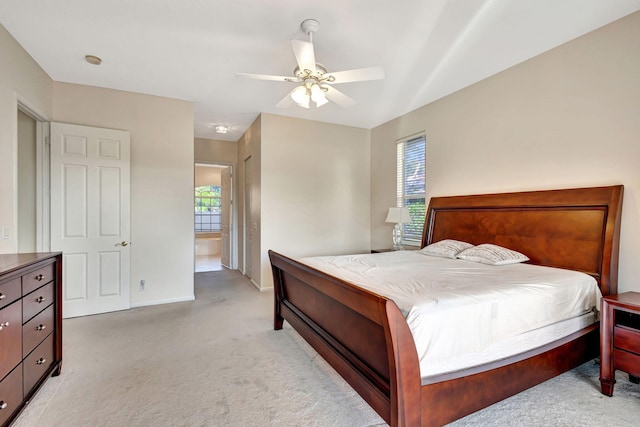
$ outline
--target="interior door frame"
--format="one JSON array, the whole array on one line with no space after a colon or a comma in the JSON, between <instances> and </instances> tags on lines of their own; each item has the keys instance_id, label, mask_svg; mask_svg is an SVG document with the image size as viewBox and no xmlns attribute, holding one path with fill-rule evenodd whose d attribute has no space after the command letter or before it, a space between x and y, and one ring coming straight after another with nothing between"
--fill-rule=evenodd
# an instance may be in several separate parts
<instances>
[{"instance_id":1,"label":"interior door frame","mask_svg":"<svg viewBox=\"0 0 640 427\"><path fill-rule=\"evenodd\" d=\"M235 164L227 162L211 161L194 161L194 166L200 165L209 166L216 166L230 167L232 176L231 189L231 203L232 211L231 215L230 242L230 249L231 269L238 269L238 243L237 239L238 233L238 216L236 199L237 191L236 189L237 185L237 181L235 178L236 171ZM195 171L194 173L194 189L195 187ZM194 204L195 202L195 194L194 196ZM195 223L193 228L195 231Z\"/></svg>"},{"instance_id":2,"label":"interior door frame","mask_svg":"<svg viewBox=\"0 0 640 427\"><path fill-rule=\"evenodd\" d=\"M17 189L18 173L18 110L36 121L36 166L35 170L36 180L36 251L41 252L50 252L50 208L49 204L50 196L50 181L49 177L50 163L50 134L49 119L23 96L14 91L13 109L15 113L13 138L14 166L14 182ZM14 198L13 202L14 210L13 214L14 218L14 252L18 252L18 225L20 216L18 210L18 193L14 191Z\"/></svg>"},{"instance_id":3,"label":"interior door frame","mask_svg":"<svg viewBox=\"0 0 640 427\"><path fill-rule=\"evenodd\" d=\"M251 209L251 197L253 181L252 174L250 167L252 164L252 156L247 156L243 161L243 171L244 175L243 188L243 233L243 269L242 273L251 280L251 278L253 267L250 259L252 246L254 242L250 238L252 224ZM251 240L251 245L248 244Z\"/></svg>"}]
</instances>

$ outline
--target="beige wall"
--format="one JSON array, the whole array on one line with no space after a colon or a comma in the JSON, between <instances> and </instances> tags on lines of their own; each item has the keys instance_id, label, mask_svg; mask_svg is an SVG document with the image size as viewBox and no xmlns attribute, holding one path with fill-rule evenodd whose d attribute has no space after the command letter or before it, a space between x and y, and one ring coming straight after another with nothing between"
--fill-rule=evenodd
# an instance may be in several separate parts
<instances>
[{"instance_id":1,"label":"beige wall","mask_svg":"<svg viewBox=\"0 0 640 427\"><path fill-rule=\"evenodd\" d=\"M194 157L196 163L211 163L236 166L238 151L236 142L228 141L204 139L205 138L195 138L194 143Z\"/></svg>"},{"instance_id":2,"label":"beige wall","mask_svg":"<svg viewBox=\"0 0 640 427\"><path fill-rule=\"evenodd\" d=\"M130 131L131 138L131 302L133 306L145 305L193 299L194 243L193 213L194 163L193 108L191 102L87 86L55 82L54 87L54 121ZM146 282L145 291L139 291L138 283L143 278Z\"/></svg>"},{"instance_id":3,"label":"beige wall","mask_svg":"<svg viewBox=\"0 0 640 427\"><path fill-rule=\"evenodd\" d=\"M221 172L222 168L213 166L202 166L196 165L194 175L195 173L194 185L196 187L208 185L212 185L221 186Z\"/></svg>"},{"instance_id":4,"label":"beige wall","mask_svg":"<svg viewBox=\"0 0 640 427\"><path fill-rule=\"evenodd\" d=\"M370 172L369 130L266 114L262 114L261 213L262 270L260 283L262 288L271 288L273 283L267 250L272 249L292 257L329 254L361 253L370 250L370 224L369 220L370 200L369 184Z\"/></svg>"},{"instance_id":5,"label":"beige wall","mask_svg":"<svg viewBox=\"0 0 640 427\"><path fill-rule=\"evenodd\" d=\"M371 202L372 246L387 245L391 230L383 221L387 207L395 203L395 140L425 130L427 139L427 196L625 184L620 259L619 291L640 290L640 263L640 209L638 200L640 187L640 12L620 20L372 130L371 165L371 192L377 196Z\"/></svg>"},{"instance_id":6,"label":"beige wall","mask_svg":"<svg viewBox=\"0 0 640 427\"><path fill-rule=\"evenodd\" d=\"M8 227L9 239L0 239L0 253L9 253L17 251L18 247L17 238L17 218L18 214L17 199L17 121L17 102L19 101L46 118L51 117L53 106L53 98L52 81L48 76L0 24L0 201L0 227Z\"/></svg>"}]
</instances>

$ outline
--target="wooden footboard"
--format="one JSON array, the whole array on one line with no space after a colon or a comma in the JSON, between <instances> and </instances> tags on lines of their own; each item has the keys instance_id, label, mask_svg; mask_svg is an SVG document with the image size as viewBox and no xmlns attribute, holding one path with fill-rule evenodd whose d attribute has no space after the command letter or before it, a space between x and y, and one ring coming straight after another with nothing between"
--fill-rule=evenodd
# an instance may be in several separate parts
<instances>
[{"instance_id":1,"label":"wooden footboard","mask_svg":"<svg viewBox=\"0 0 640 427\"><path fill-rule=\"evenodd\" d=\"M274 298L275 304L274 329L282 329L283 319L288 321L298 332L373 408L391 426L411 426L420 425L420 405L421 399L419 366L415 346L408 326L396 304L386 298L356 287L338 279L296 262L271 250L269 254L274 277Z\"/></svg>"}]
</instances>

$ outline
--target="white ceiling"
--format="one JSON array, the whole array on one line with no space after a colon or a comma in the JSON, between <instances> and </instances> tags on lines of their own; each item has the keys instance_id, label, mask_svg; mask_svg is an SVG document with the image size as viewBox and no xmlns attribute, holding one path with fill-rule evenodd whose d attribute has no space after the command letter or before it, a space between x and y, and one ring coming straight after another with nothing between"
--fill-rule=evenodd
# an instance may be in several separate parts
<instances>
[{"instance_id":1,"label":"white ceiling","mask_svg":"<svg viewBox=\"0 0 640 427\"><path fill-rule=\"evenodd\" d=\"M46 1L2 0L0 4L0 22L54 80L116 89L193 101L195 116L194 128L196 137L236 141L260 112L264 112L365 128L374 127L640 9L640 0L327 0L313 2L302 0L82 0ZM274 107L293 87L293 83L240 79L235 72L283 75L292 75L296 63L289 39L309 40L299 27L305 18L317 19L321 26L313 39L317 61L333 71L380 65L385 69L385 80L342 84L337 88L358 102L347 110L330 103L318 109L306 110L294 105L284 110ZM98 55L103 61L99 67L84 62L86 54ZM232 130L224 135L214 133L214 124L230 125Z\"/></svg>"}]
</instances>

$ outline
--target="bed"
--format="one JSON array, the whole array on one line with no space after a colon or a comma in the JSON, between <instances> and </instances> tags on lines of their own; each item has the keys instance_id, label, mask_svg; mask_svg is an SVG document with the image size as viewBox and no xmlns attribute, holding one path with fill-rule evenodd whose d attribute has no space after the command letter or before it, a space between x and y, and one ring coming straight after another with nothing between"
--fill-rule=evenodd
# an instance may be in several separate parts
<instances>
[{"instance_id":1,"label":"bed","mask_svg":"<svg viewBox=\"0 0 640 427\"><path fill-rule=\"evenodd\" d=\"M463 370L422 378L415 343L403 313L394 301L275 252L269 251L274 280L274 329L281 329L285 320L345 379L390 426L437 426L446 424L522 391L575 367L597 356L599 349L599 324L591 324L565 337L519 354ZM422 247L446 239L460 240L476 245L488 242L527 254L530 264L561 268L586 273L595 279L603 295L617 294L617 268L623 186L611 186L574 189L431 198L426 216Z\"/></svg>"}]
</instances>

